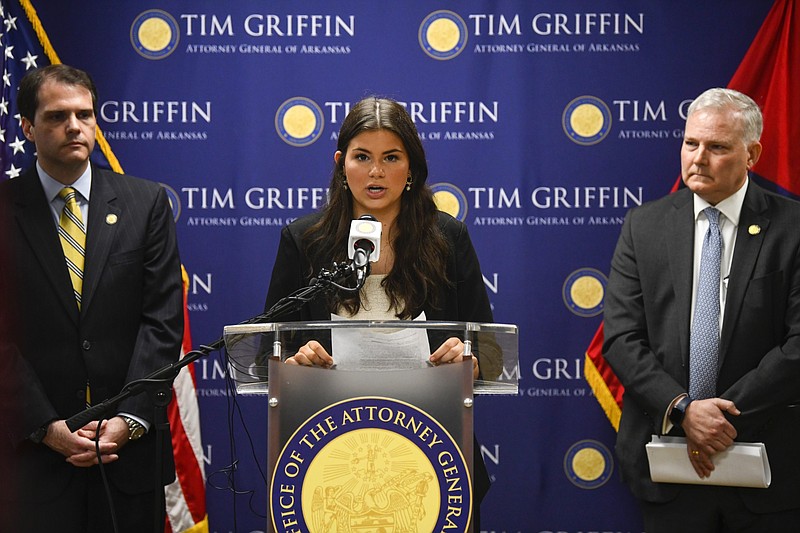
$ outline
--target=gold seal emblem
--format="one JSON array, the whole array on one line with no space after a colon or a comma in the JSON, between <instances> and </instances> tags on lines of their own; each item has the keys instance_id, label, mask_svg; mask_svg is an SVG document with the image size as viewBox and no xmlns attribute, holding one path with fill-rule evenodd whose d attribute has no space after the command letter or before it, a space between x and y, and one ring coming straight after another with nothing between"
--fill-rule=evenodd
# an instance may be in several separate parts
<instances>
[{"instance_id":1,"label":"gold seal emblem","mask_svg":"<svg viewBox=\"0 0 800 533\"><path fill-rule=\"evenodd\" d=\"M758 225L749 225L748 231L750 235L758 235L761 231L761 227Z\"/></svg>"},{"instance_id":2,"label":"gold seal emblem","mask_svg":"<svg viewBox=\"0 0 800 533\"><path fill-rule=\"evenodd\" d=\"M298 138L302 138L312 134L317 125L315 116L312 110L306 106L296 105L288 109L285 114L282 125L287 133L292 136Z\"/></svg>"},{"instance_id":3,"label":"gold seal emblem","mask_svg":"<svg viewBox=\"0 0 800 533\"><path fill-rule=\"evenodd\" d=\"M130 35L131 43L136 51L145 58L155 60L162 59L170 55L177 47L180 35L177 21L167 12L157 9L150 9L137 16L131 26Z\"/></svg>"},{"instance_id":4,"label":"gold seal emblem","mask_svg":"<svg viewBox=\"0 0 800 533\"><path fill-rule=\"evenodd\" d=\"M431 57L438 60L447 60L458 56L466 47L468 36L468 28L462 17L453 11L440 10L432 13L425 17L420 26L418 33L419 42L423 50Z\"/></svg>"},{"instance_id":5,"label":"gold seal emblem","mask_svg":"<svg viewBox=\"0 0 800 533\"><path fill-rule=\"evenodd\" d=\"M570 295L575 304L585 309L593 308L601 304L604 296L604 288L601 282L597 278L586 275L576 279L573 284L570 291Z\"/></svg>"},{"instance_id":6,"label":"gold seal emblem","mask_svg":"<svg viewBox=\"0 0 800 533\"><path fill-rule=\"evenodd\" d=\"M275 126L278 133L284 141L293 146L301 147L306 146L316 141L322 133L324 125L323 113L320 107L310 99L303 97L294 97L287 100L279 107L275 117Z\"/></svg>"},{"instance_id":7,"label":"gold seal emblem","mask_svg":"<svg viewBox=\"0 0 800 533\"><path fill-rule=\"evenodd\" d=\"M566 306L574 313L580 316L589 317L595 316L603 311L605 290L607 281L604 274L594 269L588 268L581 268L571 273L566 279L562 288L562 295Z\"/></svg>"},{"instance_id":8,"label":"gold seal emblem","mask_svg":"<svg viewBox=\"0 0 800 533\"><path fill-rule=\"evenodd\" d=\"M610 131L612 121L611 112L606 103L596 97L589 95L584 95L573 99L566 107L562 115L562 127L569 138L579 144L586 146L596 144L605 138Z\"/></svg>"},{"instance_id":9,"label":"gold seal emblem","mask_svg":"<svg viewBox=\"0 0 800 533\"><path fill-rule=\"evenodd\" d=\"M428 42L432 48L438 52L445 52L451 50L456 47L461 37L461 34L458 25L451 20L446 18L439 18L430 23L426 36Z\"/></svg>"},{"instance_id":10,"label":"gold seal emblem","mask_svg":"<svg viewBox=\"0 0 800 533\"><path fill-rule=\"evenodd\" d=\"M333 404L310 417L286 443L274 469L274 476L271 482L271 522L276 533L300 531L335 533L406 533L448 530L467 531L472 510L472 494L469 468L457 444L447 430L423 411L412 406L389 398L360 397Z\"/></svg>"},{"instance_id":11,"label":"gold seal emblem","mask_svg":"<svg viewBox=\"0 0 800 533\"><path fill-rule=\"evenodd\" d=\"M564 470L571 482L581 489L595 489L605 484L611 477L613 470L613 459L611 453L602 443L592 440L585 440L576 443L570 448L564 458Z\"/></svg>"},{"instance_id":12,"label":"gold seal emblem","mask_svg":"<svg viewBox=\"0 0 800 533\"><path fill-rule=\"evenodd\" d=\"M346 528L355 531L402 531L405 526L417 531L430 531L436 524L439 509L440 491L433 466L420 449L405 437L382 429L359 429L337 437L320 451L309 466L303 489L302 504L304 515L310 518L311 531L328 531L335 523L337 531Z\"/></svg>"},{"instance_id":13,"label":"gold seal emblem","mask_svg":"<svg viewBox=\"0 0 800 533\"><path fill-rule=\"evenodd\" d=\"M575 453L571 465L574 472L580 479L589 482L597 480L603 473L605 469L605 461L601 453L594 449L586 447Z\"/></svg>"},{"instance_id":14,"label":"gold seal emblem","mask_svg":"<svg viewBox=\"0 0 800 533\"><path fill-rule=\"evenodd\" d=\"M161 18L151 17L142 22L137 35L143 47L150 51L160 51L166 48L172 40L173 36L172 31L168 23Z\"/></svg>"},{"instance_id":15,"label":"gold seal emblem","mask_svg":"<svg viewBox=\"0 0 800 533\"><path fill-rule=\"evenodd\" d=\"M570 124L573 130L578 134L584 137L591 137L599 133L602 129L604 125L604 119L602 111L595 105L588 103L584 103L575 108L570 118Z\"/></svg>"},{"instance_id":16,"label":"gold seal emblem","mask_svg":"<svg viewBox=\"0 0 800 533\"><path fill-rule=\"evenodd\" d=\"M105 220L108 225L113 225L117 223L118 219L118 218L116 214L108 214L105 219Z\"/></svg>"}]
</instances>

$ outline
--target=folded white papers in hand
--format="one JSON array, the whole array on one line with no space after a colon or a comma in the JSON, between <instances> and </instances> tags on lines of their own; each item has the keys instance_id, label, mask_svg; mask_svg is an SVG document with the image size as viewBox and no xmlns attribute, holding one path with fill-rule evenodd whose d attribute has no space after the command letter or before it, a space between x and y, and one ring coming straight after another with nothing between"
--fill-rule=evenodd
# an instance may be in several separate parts
<instances>
[{"instance_id":1,"label":"folded white papers in hand","mask_svg":"<svg viewBox=\"0 0 800 533\"><path fill-rule=\"evenodd\" d=\"M712 460L715 467L708 478L700 478L694 469L688 456L686 439L681 437L673 437L652 435L652 441L646 447L652 481L657 482L715 485L760 488L768 488L771 482L771 473L765 445L761 443L735 443L726 450L713 456Z\"/></svg>"}]
</instances>

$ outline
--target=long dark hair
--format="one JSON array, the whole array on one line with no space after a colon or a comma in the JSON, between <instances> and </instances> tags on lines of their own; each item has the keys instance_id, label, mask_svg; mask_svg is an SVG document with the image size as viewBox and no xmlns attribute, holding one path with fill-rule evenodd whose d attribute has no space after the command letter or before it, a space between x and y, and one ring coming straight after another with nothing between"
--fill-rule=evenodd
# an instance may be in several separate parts
<instances>
[{"instance_id":1,"label":"long dark hair","mask_svg":"<svg viewBox=\"0 0 800 533\"><path fill-rule=\"evenodd\" d=\"M319 221L308 229L304 235L305 251L315 272L329 260L342 261L346 260L346 245L353 213L353 200L350 191L345 188L344 164L348 147L354 137L365 131L386 130L394 133L400 138L409 157L409 167L413 182L410 190L403 190L400 210L394 229L394 264L382 283L393 309L399 309L397 317L403 319L414 318L426 304L438 309L441 288L449 284L446 274L447 242L437 224L438 211L427 183L428 170L424 150L413 121L403 106L392 100L368 96L354 105L343 122L339 134L337 148L343 154L335 165L329 189L329 196ZM360 296L337 292L329 297L329 308L333 313L341 306L352 315L361 308Z\"/></svg>"}]
</instances>

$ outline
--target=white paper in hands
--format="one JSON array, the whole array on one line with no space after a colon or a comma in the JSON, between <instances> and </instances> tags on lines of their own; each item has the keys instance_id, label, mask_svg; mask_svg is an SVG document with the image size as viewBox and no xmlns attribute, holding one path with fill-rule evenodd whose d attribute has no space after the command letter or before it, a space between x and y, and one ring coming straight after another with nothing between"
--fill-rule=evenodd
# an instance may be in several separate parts
<instances>
[{"instance_id":1,"label":"white paper in hands","mask_svg":"<svg viewBox=\"0 0 800 533\"><path fill-rule=\"evenodd\" d=\"M358 328L354 329L336 328L331 331L332 354L336 368L343 370L389 370L423 368L428 365L431 352L426 330L421 328L406 328L402 329ZM346 318L333 314L330 320L346 320ZM424 312L413 320L425 320Z\"/></svg>"},{"instance_id":2,"label":"white paper in hands","mask_svg":"<svg viewBox=\"0 0 800 533\"><path fill-rule=\"evenodd\" d=\"M761 443L735 443L725 451L714 456L713 461L715 469L708 478L700 478L694 469L688 457L685 438L652 435L652 441L646 445L652 481L659 482L716 485L761 488L768 488L771 482L771 473L765 445Z\"/></svg>"}]
</instances>

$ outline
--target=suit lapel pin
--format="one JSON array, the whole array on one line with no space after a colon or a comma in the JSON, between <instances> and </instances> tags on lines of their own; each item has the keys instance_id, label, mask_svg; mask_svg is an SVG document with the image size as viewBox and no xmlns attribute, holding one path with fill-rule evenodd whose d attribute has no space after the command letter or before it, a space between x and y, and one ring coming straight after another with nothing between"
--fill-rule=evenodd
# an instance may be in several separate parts
<instances>
[{"instance_id":1,"label":"suit lapel pin","mask_svg":"<svg viewBox=\"0 0 800 533\"><path fill-rule=\"evenodd\" d=\"M761 227L758 225L749 225L748 231L750 235L758 235L761 231Z\"/></svg>"},{"instance_id":2,"label":"suit lapel pin","mask_svg":"<svg viewBox=\"0 0 800 533\"><path fill-rule=\"evenodd\" d=\"M118 219L118 218L116 214L108 214L105 219L105 220L108 225L113 225L117 223ZM753 227L751 225L751 232L752 234L752 229Z\"/></svg>"}]
</instances>

